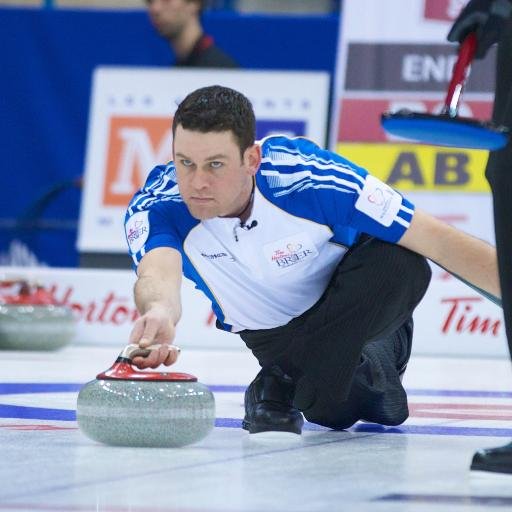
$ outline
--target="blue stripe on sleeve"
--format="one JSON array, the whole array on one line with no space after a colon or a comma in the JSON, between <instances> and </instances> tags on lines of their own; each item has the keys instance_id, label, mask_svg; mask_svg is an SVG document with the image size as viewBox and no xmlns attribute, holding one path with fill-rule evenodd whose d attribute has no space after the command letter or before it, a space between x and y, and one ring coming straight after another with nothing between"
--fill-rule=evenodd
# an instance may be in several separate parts
<instances>
[{"instance_id":1,"label":"blue stripe on sleeve","mask_svg":"<svg viewBox=\"0 0 512 512\"><path fill-rule=\"evenodd\" d=\"M409 225L415 207L408 201L402 198L402 207L390 227L384 226L365 214L355 209L355 204L364 186L368 171L337 154L321 148L312 141L302 138L292 139L280 136L270 136L262 142L262 162L257 183L263 194L277 206L293 214L327 226L333 231L332 241L348 246L352 245L362 231L387 241L395 242L399 240Z\"/></svg>"}]
</instances>

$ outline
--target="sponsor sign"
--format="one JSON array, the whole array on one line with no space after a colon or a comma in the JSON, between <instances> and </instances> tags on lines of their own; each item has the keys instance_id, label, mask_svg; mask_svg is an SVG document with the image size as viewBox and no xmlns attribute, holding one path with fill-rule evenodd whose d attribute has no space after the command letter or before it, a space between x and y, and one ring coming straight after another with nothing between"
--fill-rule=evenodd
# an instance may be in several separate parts
<instances>
[{"instance_id":1,"label":"sponsor sign","mask_svg":"<svg viewBox=\"0 0 512 512\"><path fill-rule=\"evenodd\" d=\"M496 306L486 299L473 292L455 278L444 273L438 273L437 277L433 280L425 297L418 307L414 315L415 323L415 334L413 348L413 354L466 357L471 356L493 356L508 357L508 348L501 308Z\"/></svg>"},{"instance_id":2,"label":"sponsor sign","mask_svg":"<svg viewBox=\"0 0 512 512\"><path fill-rule=\"evenodd\" d=\"M436 20L453 22L467 2L467 0L425 0L424 5L424 16L426 20Z\"/></svg>"},{"instance_id":3,"label":"sponsor sign","mask_svg":"<svg viewBox=\"0 0 512 512\"><path fill-rule=\"evenodd\" d=\"M48 268L0 267L0 272L5 278L21 276L39 283L49 290L56 303L71 308L77 321L76 333L73 343L82 345L113 346L120 348L127 344L133 323L139 316L133 300L133 288L136 278L135 273L127 270L65 269ZM245 346L238 336L215 328L215 318L211 309L211 304L202 294L197 291L189 280L185 279L182 286L182 293L183 314L177 329L176 345L187 347L216 347L235 348Z\"/></svg>"},{"instance_id":4,"label":"sponsor sign","mask_svg":"<svg viewBox=\"0 0 512 512\"><path fill-rule=\"evenodd\" d=\"M500 308L480 296L451 276L435 268L433 279L425 297L415 312L415 328L413 354L491 357L509 357ZM132 326L138 315L132 297L135 274L129 271L112 270L0 267L0 271L6 278L22 276L40 283L50 290L57 303L71 308L77 320L77 328L73 344L100 346L112 346L113 353L117 352L127 343ZM225 332L216 328L210 302L185 278L182 288L182 298L183 314L177 329L176 344L185 348L221 348L239 350L247 350L238 335ZM295 245L290 247L283 246L283 252L298 254L299 250Z\"/></svg>"},{"instance_id":5,"label":"sponsor sign","mask_svg":"<svg viewBox=\"0 0 512 512\"><path fill-rule=\"evenodd\" d=\"M133 194L143 183L148 173L156 162L165 163L171 158L171 127L172 118L168 117L118 116L112 116L109 123L109 130L107 142L108 148L106 152L105 177L103 184L103 191L102 204L108 207L126 207Z\"/></svg>"},{"instance_id":6,"label":"sponsor sign","mask_svg":"<svg viewBox=\"0 0 512 512\"><path fill-rule=\"evenodd\" d=\"M339 141L378 141L387 139L379 126L381 112L389 110L395 111L403 107L422 112L437 112L442 107L456 57L457 45L446 42L446 37L452 22L466 2L459 0L410 0L405 10L402 0L345 0L343 15L340 19L341 26L336 69L334 111L330 140L333 149ZM494 91L494 49L486 59L475 61L465 89L460 115L473 116L484 119L490 117L491 107Z\"/></svg>"},{"instance_id":7,"label":"sponsor sign","mask_svg":"<svg viewBox=\"0 0 512 512\"><path fill-rule=\"evenodd\" d=\"M489 189L484 173L488 155L487 151L473 150L466 150L409 144L387 143L368 144L362 143L342 143L338 144L338 152L351 161L369 170L373 175L394 188L404 191L481 192L487 193Z\"/></svg>"},{"instance_id":8,"label":"sponsor sign","mask_svg":"<svg viewBox=\"0 0 512 512\"><path fill-rule=\"evenodd\" d=\"M340 29L335 81L334 105L330 139L331 148L367 170L382 181L404 193L414 204L476 236L492 241L494 232L490 194L484 175L488 152L410 144L387 135L380 126L380 115L386 111L396 111L406 108L415 112L436 113L442 109L458 46L447 42L446 37L453 21L467 2L463 0L409 0L405 9L403 0L345 0ZM494 88L494 56L491 52L485 59L476 61L473 65L459 111L460 115L485 120L491 117Z\"/></svg>"},{"instance_id":9,"label":"sponsor sign","mask_svg":"<svg viewBox=\"0 0 512 512\"><path fill-rule=\"evenodd\" d=\"M439 97L429 99L426 94L414 95L403 95L383 98L373 92L359 95L347 92L341 100L340 105L341 115L339 119L337 148L339 152L339 144L345 142L397 142L397 138L389 135L381 128L380 117L383 112L395 112L402 109L425 113L439 113L443 107L444 99ZM490 119L492 113L491 96L486 94L487 99L469 99L465 97L459 107L459 116L472 117L482 119Z\"/></svg>"},{"instance_id":10,"label":"sponsor sign","mask_svg":"<svg viewBox=\"0 0 512 512\"><path fill-rule=\"evenodd\" d=\"M442 44L394 43L374 43L348 43L345 82L345 91L359 91L400 92L404 91L427 92L440 92L443 96L446 91L446 86L451 79L453 66L457 58L454 45L447 43ZM465 93L493 93L494 89L493 77L494 73L494 59L484 59L473 64L473 70L466 85ZM361 65L365 62L374 64L369 66ZM378 67L374 60L378 54Z\"/></svg>"},{"instance_id":11,"label":"sponsor sign","mask_svg":"<svg viewBox=\"0 0 512 512\"><path fill-rule=\"evenodd\" d=\"M123 227L125 208L136 190L142 186L149 171L157 164L167 163L171 158L172 141L171 126L173 113L180 102L187 94L200 87L215 84L219 84L234 88L246 94L253 104L257 119L257 139L277 132L293 136L306 136L324 145L327 114L329 79L327 72L277 72L226 70L205 71L197 70L170 70L135 68L99 68L94 74L83 199L81 209L78 247L81 252L104 252L123 253L127 250ZM136 229L131 239L133 244L137 233Z\"/></svg>"},{"instance_id":12,"label":"sponsor sign","mask_svg":"<svg viewBox=\"0 0 512 512\"><path fill-rule=\"evenodd\" d=\"M462 193L450 192L446 193L440 192L423 192L407 191L404 194L416 207L428 212L443 221L450 224L463 231L488 242L494 245L493 212L492 198L488 193L472 193L460 192ZM468 209L468 201L472 206Z\"/></svg>"}]
</instances>

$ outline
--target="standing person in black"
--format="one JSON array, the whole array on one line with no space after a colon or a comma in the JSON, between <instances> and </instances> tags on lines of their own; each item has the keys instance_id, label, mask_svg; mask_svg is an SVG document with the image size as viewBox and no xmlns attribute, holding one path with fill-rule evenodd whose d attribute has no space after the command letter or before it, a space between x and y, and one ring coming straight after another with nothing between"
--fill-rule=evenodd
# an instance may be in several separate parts
<instances>
[{"instance_id":1,"label":"standing person in black","mask_svg":"<svg viewBox=\"0 0 512 512\"><path fill-rule=\"evenodd\" d=\"M201 16L204 6L204 0L146 0L150 19L154 27L163 38L167 40L176 57L176 66L185 67L230 68L237 68L238 64L227 54L215 45L214 39L209 35L205 34L201 22Z\"/></svg>"},{"instance_id":2,"label":"standing person in black","mask_svg":"<svg viewBox=\"0 0 512 512\"><path fill-rule=\"evenodd\" d=\"M470 0L457 18L448 35L448 41L461 43L470 32L476 31L477 41L476 58L483 58L493 44L498 43L496 83L493 117L494 124L507 126L512 131L512 0ZM492 191L494 208L494 220L501 290L506 332L510 353L512 358L512 181L512 141L502 149L490 153L485 173ZM480 450L474 455L471 466L471 470L512 474L512 442L506 445L498 448Z\"/></svg>"}]
</instances>

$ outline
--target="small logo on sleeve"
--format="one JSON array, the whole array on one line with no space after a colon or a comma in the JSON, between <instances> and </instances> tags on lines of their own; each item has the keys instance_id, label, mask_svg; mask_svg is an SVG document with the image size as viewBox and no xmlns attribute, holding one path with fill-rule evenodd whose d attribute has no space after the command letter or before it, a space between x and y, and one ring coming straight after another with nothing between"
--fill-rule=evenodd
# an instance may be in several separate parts
<instances>
[{"instance_id":1,"label":"small logo on sleeve","mask_svg":"<svg viewBox=\"0 0 512 512\"><path fill-rule=\"evenodd\" d=\"M374 193L373 193L368 196L368 200L369 202L377 205L380 206L384 205L385 200L384 197L384 192L380 189L376 189Z\"/></svg>"},{"instance_id":2,"label":"small logo on sleeve","mask_svg":"<svg viewBox=\"0 0 512 512\"><path fill-rule=\"evenodd\" d=\"M147 240L149 233L149 227L148 214L147 210L142 212L138 212L131 216L126 223L125 230L128 243L131 252L134 254L141 250Z\"/></svg>"},{"instance_id":3,"label":"small logo on sleeve","mask_svg":"<svg viewBox=\"0 0 512 512\"><path fill-rule=\"evenodd\" d=\"M356 209L367 215L384 226L389 227L393 222L400 208L402 201L400 194L386 184L369 174L366 178L364 187L358 199L355 204Z\"/></svg>"}]
</instances>

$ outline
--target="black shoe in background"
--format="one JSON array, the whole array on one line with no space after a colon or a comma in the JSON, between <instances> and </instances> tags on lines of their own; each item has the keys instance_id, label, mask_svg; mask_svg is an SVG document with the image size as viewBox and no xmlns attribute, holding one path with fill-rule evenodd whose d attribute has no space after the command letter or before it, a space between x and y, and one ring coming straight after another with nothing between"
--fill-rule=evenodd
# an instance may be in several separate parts
<instances>
[{"instance_id":1,"label":"black shoe in background","mask_svg":"<svg viewBox=\"0 0 512 512\"><path fill-rule=\"evenodd\" d=\"M262 369L247 389L245 393L245 417L242 424L243 428L253 434L264 432L287 432L300 435L304 421L301 412L292 405L295 393L295 385L291 378L283 372L279 366L274 366Z\"/></svg>"},{"instance_id":2,"label":"black shoe in background","mask_svg":"<svg viewBox=\"0 0 512 512\"><path fill-rule=\"evenodd\" d=\"M479 450L473 457L471 468L472 471L482 471L494 473L500 473L509 474L512 478L512 441L510 443L504 446L495 448Z\"/></svg>"}]
</instances>

